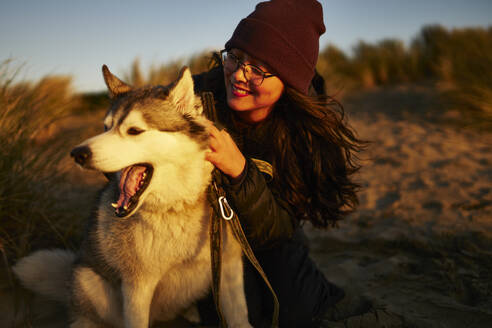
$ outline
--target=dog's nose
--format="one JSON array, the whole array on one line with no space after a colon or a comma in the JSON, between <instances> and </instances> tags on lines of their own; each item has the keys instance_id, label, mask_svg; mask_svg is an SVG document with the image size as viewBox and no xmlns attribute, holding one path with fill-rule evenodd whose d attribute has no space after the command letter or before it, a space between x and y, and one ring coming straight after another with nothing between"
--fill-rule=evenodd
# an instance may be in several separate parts
<instances>
[{"instance_id":1,"label":"dog's nose","mask_svg":"<svg viewBox=\"0 0 492 328\"><path fill-rule=\"evenodd\" d=\"M82 166L84 166L89 159L91 158L92 154L91 149L87 146L80 146L75 148L71 151L70 156L73 157L76 162Z\"/></svg>"}]
</instances>

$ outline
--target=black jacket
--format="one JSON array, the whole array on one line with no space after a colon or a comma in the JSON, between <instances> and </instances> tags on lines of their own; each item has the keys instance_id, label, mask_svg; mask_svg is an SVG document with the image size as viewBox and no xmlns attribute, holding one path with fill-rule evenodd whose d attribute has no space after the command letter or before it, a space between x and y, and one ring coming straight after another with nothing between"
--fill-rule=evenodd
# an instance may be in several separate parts
<instances>
[{"instance_id":1,"label":"black jacket","mask_svg":"<svg viewBox=\"0 0 492 328\"><path fill-rule=\"evenodd\" d=\"M271 186L270 178L259 171L251 158L256 158L271 163L271 153L262 141L261 131L266 129L252 129L239 131L230 118L230 113L225 100L225 93L222 74L216 70L194 76L195 92L211 91L214 95L216 107L220 122L226 128L238 145L243 154L247 159L245 169L238 179L232 181L226 178L224 188L231 206L236 210L244 230L253 249L264 249L291 238L297 225L296 221L289 206ZM279 179L274 172L274 179Z\"/></svg>"}]
</instances>

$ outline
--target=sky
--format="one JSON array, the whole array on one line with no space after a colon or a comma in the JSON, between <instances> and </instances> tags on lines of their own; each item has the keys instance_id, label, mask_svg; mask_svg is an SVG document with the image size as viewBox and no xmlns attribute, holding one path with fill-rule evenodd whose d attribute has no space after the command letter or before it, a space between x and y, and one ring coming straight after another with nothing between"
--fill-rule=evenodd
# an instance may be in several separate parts
<instances>
[{"instance_id":1,"label":"sky","mask_svg":"<svg viewBox=\"0 0 492 328\"><path fill-rule=\"evenodd\" d=\"M0 63L9 59L13 60L13 65L21 65L24 79L35 81L46 75L57 74L73 76L74 90L81 92L105 90L100 67L105 63L117 75L121 76L128 72L133 61L138 57L144 70L152 65L157 65L188 56L210 49L221 49L232 34L238 22L252 11L259 1L245 0L144 0L138 1L105 0L0 0ZM408 44L419 32L423 25L439 24L448 28L492 26L492 0L321 0L324 12L324 20L327 31L320 39L320 49L331 43L350 54L352 47L360 40L373 43L386 38L397 38Z\"/></svg>"}]
</instances>

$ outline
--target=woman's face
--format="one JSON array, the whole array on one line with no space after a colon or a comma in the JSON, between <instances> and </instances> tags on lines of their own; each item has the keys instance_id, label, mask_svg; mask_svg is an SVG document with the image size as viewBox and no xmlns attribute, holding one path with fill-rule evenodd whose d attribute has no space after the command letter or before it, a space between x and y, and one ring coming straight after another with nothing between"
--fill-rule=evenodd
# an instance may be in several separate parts
<instances>
[{"instance_id":1,"label":"woman's face","mask_svg":"<svg viewBox=\"0 0 492 328\"><path fill-rule=\"evenodd\" d=\"M257 86L250 81L246 80L241 65L234 71L224 69L225 84L227 97L227 102L230 108L235 111L241 120L248 123L257 123L263 121L272 110L274 105L281 96L284 89L284 84L278 77L274 76L264 79L261 85ZM240 59L239 60L245 64L252 64L260 68L266 73L270 73L266 65L252 57L243 51L236 49L232 49L228 51Z\"/></svg>"}]
</instances>

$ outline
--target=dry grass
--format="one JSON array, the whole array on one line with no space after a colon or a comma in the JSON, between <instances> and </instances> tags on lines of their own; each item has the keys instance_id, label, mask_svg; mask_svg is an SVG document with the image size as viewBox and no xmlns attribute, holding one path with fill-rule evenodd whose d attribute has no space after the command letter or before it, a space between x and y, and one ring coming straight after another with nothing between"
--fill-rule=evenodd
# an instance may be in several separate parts
<instances>
[{"instance_id":1,"label":"dry grass","mask_svg":"<svg viewBox=\"0 0 492 328\"><path fill-rule=\"evenodd\" d=\"M74 112L79 114L88 102L71 91L71 78L64 76L52 76L46 77L37 82L21 81L15 83L19 70L11 62L7 61L0 64L0 152L0 221L0 312L4 313L0 321L0 325L20 327L31 327L33 320L39 322L31 312L35 309L45 309L47 313L52 313L56 306L38 298L19 286L10 269L11 265L18 259L37 249L58 247L65 248L76 248L80 241L84 222L90 209L86 185L80 186L68 184L69 179L68 171L71 166L67 165L69 149L84 138L80 133L80 128L64 128L68 121L74 122ZM94 115L93 111L85 115L83 128Z\"/></svg>"},{"instance_id":2,"label":"dry grass","mask_svg":"<svg viewBox=\"0 0 492 328\"><path fill-rule=\"evenodd\" d=\"M492 130L492 75L489 70L492 65L492 28L465 28L449 30L442 26L424 26L409 47L405 47L402 41L395 39L385 39L374 44L361 41L355 46L353 56L348 56L331 44L321 51L317 67L318 71L325 77L332 93L340 89L350 92L354 90L368 89L380 86L388 86L400 84L431 82L440 88L441 101L447 109L461 112L460 125L482 130Z\"/></svg>"},{"instance_id":3,"label":"dry grass","mask_svg":"<svg viewBox=\"0 0 492 328\"><path fill-rule=\"evenodd\" d=\"M207 70L211 62L213 51L204 51L193 55L186 59L182 58L159 65L154 65L148 68L147 73L143 72L138 58L135 59L132 64L129 72L123 76L123 80L131 85L138 87L145 85L166 85L175 80L179 72L183 66L188 66L194 75Z\"/></svg>"},{"instance_id":4,"label":"dry grass","mask_svg":"<svg viewBox=\"0 0 492 328\"><path fill-rule=\"evenodd\" d=\"M65 174L58 169L58 164L64 155L70 141L66 138L49 140L50 129L56 121L69 114L78 104L78 97L74 96L70 89L70 78L58 76L47 77L36 83L24 82L13 83L16 74L9 62L5 62L0 65L0 147L2 154L0 158L0 246L7 259L11 262L36 248L59 245L72 246L78 225L70 219L69 212L61 207L53 196L59 193L58 187Z\"/></svg>"}]
</instances>

